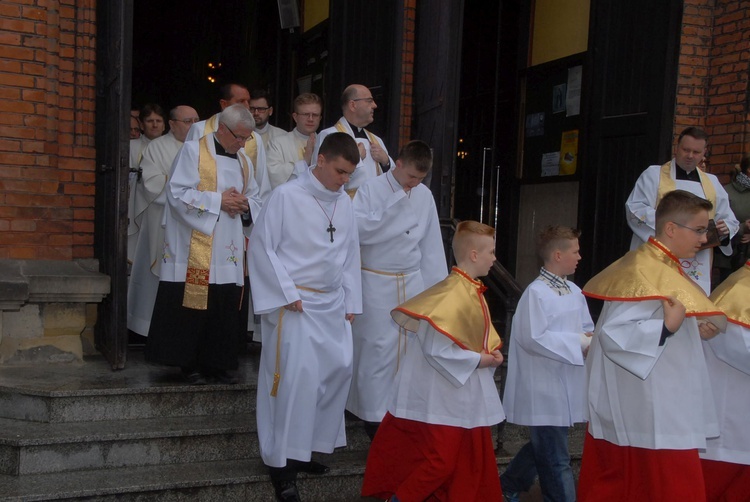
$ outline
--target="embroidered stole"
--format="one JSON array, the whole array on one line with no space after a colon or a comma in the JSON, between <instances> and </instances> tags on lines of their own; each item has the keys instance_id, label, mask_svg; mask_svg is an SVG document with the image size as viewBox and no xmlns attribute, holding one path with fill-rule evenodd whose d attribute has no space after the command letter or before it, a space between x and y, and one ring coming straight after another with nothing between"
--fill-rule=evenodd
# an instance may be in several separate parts
<instances>
[{"instance_id":1,"label":"embroidered stole","mask_svg":"<svg viewBox=\"0 0 750 502\"><path fill-rule=\"evenodd\" d=\"M199 310L206 310L207 306L210 268L212 253L213 235L208 235L196 230L192 230L185 283L183 302L183 307ZM210 150L208 140L213 140L213 136L204 135L199 141L199 163L198 167L200 180L197 189L201 191L217 192L217 162ZM249 167L246 160L242 156L238 155L243 173L244 186L241 193L245 192L249 176Z\"/></svg>"},{"instance_id":2,"label":"embroidered stole","mask_svg":"<svg viewBox=\"0 0 750 502\"><path fill-rule=\"evenodd\" d=\"M675 180L671 175L671 167L672 161L664 164L660 170L660 177L655 206L657 206L665 194L676 189L676 184ZM716 209L716 191L714 185L705 173L697 167L700 181L704 194L705 198L713 204L713 209L708 213L711 219L715 219Z\"/></svg>"},{"instance_id":3,"label":"embroidered stole","mask_svg":"<svg viewBox=\"0 0 750 502\"><path fill-rule=\"evenodd\" d=\"M729 321L744 327L750 330L750 302L747 301L750 296L750 259L745 264L745 265L733 273L712 292L710 298L716 305L725 311L729 319Z\"/></svg>"},{"instance_id":4,"label":"embroidered stole","mask_svg":"<svg viewBox=\"0 0 750 502\"><path fill-rule=\"evenodd\" d=\"M335 124L335 126L338 132L343 132L349 134L349 132L344 124L343 124L341 120ZM376 136L366 129L363 129L368 137L371 144L374 143L378 143ZM379 163L373 159L375 163L378 176L382 174L382 169Z\"/></svg>"}]
</instances>

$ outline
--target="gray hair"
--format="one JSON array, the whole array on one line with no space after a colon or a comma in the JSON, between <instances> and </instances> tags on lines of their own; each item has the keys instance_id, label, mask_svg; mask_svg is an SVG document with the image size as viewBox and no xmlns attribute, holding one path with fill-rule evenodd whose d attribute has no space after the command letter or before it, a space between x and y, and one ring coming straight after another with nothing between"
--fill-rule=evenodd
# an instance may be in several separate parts
<instances>
[{"instance_id":1,"label":"gray hair","mask_svg":"<svg viewBox=\"0 0 750 502\"><path fill-rule=\"evenodd\" d=\"M229 106L222 111L219 117L219 123L223 124L230 129L234 129L238 127L246 127L252 130L255 130L255 121L250 111L241 104L237 103Z\"/></svg>"}]
</instances>

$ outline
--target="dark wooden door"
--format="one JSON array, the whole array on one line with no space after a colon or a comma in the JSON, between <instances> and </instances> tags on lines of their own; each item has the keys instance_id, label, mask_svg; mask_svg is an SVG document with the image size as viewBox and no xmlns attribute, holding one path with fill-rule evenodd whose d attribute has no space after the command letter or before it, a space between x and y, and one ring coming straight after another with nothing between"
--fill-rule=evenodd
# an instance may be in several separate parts
<instances>
[{"instance_id":1,"label":"dark wooden door","mask_svg":"<svg viewBox=\"0 0 750 502\"><path fill-rule=\"evenodd\" d=\"M412 138L423 140L433 148L433 167L430 187L436 199L439 215L442 219L451 216L451 191L453 174L455 169L457 136L456 119L458 115L461 59L461 43L464 9L463 2L453 1L443 2L419 1L417 7L416 32L418 36L415 48L414 87L414 98L415 110Z\"/></svg>"},{"instance_id":2,"label":"dark wooden door","mask_svg":"<svg viewBox=\"0 0 750 502\"><path fill-rule=\"evenodd\" d=\"M648 165L662 163L670 158L677 74L677 64L682 14L682 0L593 0L591 4L589 39L589 63L584 70L583 113L586 118L586 134L582 139L582 175L579 210L579 221L583 231L581 249L585 257L576 275L587 279L627 252L631 236L625 217L624 203L639 175Z\"/></svg>"},{"instance_id":3,"label":"dark wooden door","mask_svg":"<svg viewBox=\"0 0 750 502\"><path fill-rule=\"evenodd\" d=\"M127 339L126 314L127 279L126 263L127 231L127 199L129 158L129 115L131 91L131 69L133 5L132 0L113 1L99 0L97 4L97 82L96 127L97 168L96 187L95 246L95 254L99 261L101 271L111 278L111 292L99 306L95 337L96 346L106 357L114 370L123 368L126 361Z\"/></svg>"}]
</instances>

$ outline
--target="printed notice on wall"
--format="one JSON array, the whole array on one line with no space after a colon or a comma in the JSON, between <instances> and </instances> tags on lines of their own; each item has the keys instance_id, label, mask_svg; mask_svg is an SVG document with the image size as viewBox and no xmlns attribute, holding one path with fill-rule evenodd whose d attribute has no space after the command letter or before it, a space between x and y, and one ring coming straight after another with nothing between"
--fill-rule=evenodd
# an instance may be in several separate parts
<instances>
[{"instance_id":1,"label":"printed notice on wall","mask_svg":"<svg viewBox=\"0 0 750 502\"><path fill-rule=\"evenodd\" d=\"M566 116L568 117L575 116L580 114L580 106L582 82L582 66L579 65L568 69L567 93L566 100Z\"/></svg>"},{"instance_id":2,"label":"printed notice on wall","mask_svg":"<svg viewBox=\"0 0 750 502\"><path fill-rule=\"evenodd\" d=\"M576 130L562 132L561 143L559 174L562 175L568 175L575 174L577 165L579 130Z\"/></svg>"},{"instance_id":3,"label":"printed notice on wall","mask_svg":"<svg viewBox=\"0 0 750 502\"><path fill-rule=\"evenodd\" d=\"M556 176L560 174L560 151L556 152L542 153L541 166L541 176Z\"/></svg>"}]
</instances>

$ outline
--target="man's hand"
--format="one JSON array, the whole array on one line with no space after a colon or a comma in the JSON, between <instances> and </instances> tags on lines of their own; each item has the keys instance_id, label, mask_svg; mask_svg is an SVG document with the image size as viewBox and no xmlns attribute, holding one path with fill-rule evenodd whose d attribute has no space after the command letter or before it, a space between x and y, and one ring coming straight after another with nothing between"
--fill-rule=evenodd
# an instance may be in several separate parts
<instances>
[{"instance_id":1,"label":"man's hand","mask_svg":"<svg viewBox=\"0 0 750 502\"><path fill-rule=\"evenodd\" d=\"M709 340L719 334L719 328L712 323L708 321L699 321L698 325L700 337L704 340Z\"/></svg>"},{"instance_id":2,"label":"man's hand","mask_svg":"<svg viewBox=\"0 0 750 502\"><path fill-rule=\"evenodd\" d=\"M480 360L478 368L497 367L504 361L503 357L499 350L496 350L488 354L484 353L480 353Z\"/></svg>"},{"instance_id":3,"label":"man's hand","mask_svg":"<svg viewBox=\"0 0 750 502\"><path fill-rule=\"evenodd\" d=\"M313 131L309 136L304 149L303 157L308 166L312 165L311 164L312 156L314 150L316 139L316 135Z\"/></svg>"},{"instance_id":4,"label":"man's hand","mask_svg":"<svg viewBox=\"0 0 750 502\"><path fill-rule=\"evenodd\" d=\"M749 219L744 222L745 227L744 232L740 240L741 243L749 243L750 241L750 219Z\"/></svg>"},{"instance_id":5,"label":"man's hand","mask_svg":"<svg viewBox=\"0 0 750 502\"><path fill-rule=\"evenodd\" d=\"M664 324L671 333L675 333L680 327L685 317L686 310L683 304L673 297L669 296L666 300L662 300L662 304L664 312Z\"/></svg>"},{"instance_id":6,"label":"man's hand","mask_svg":"<svg viewBox=\"0 0 750 502\"><path fill-rule=\"evenodd\" d=\"M390 161L386 152L378 142L371 142L370 152L373 159L380 164L389 164Z\"/></svg>"},{"instance_id":7,"label":"man's hand","mask_svg":"<svg viewBox=\"0 0 750 502\"><path fill-rule=\"evenodd\" d=\"M581 338L582 353L584 358L586 358L588 353L591 341L594 334L593 332L584 332Z\"/></svg>"},{"instance_id":8,"label":"man's hand","mask_svg":"<svg viewBox=\"0 0 750 502\"><path fill-rule=\"evenodd\" d=\"M291 303L283 307L286 309L292 312L303 312L303 309L301 300L297 300L297 301Z\"/></svg>"},{"instance_id":9,"label":"man's hand","mask_svg":"<svg viewBox=\"0 0 750 502\"><path fill-rule=\"evenodd\" d=\"M357 142L357 144L360 155L361 160L364 160L366 156L366 149L363 143L359 142Z\"/></svg>"},{"instance_id":10,"label":"man's hand","mask_svg":"<svg viewBox=\"0 0 750 502\"><path fill-rule=\"evenodd\" d=\"M229 214L229 216L233 218L238 214L245 213L250 208L246 197L235 189L235 187L232 187L222 192L221 210Z\"/></svg>"},{"instance_id":11,"label":"man's hand","mask_svg":"<svg viewBox=\"0 0 750 502\"><path fill-rule=\"evenodd\" d=\"M729 229L724 220L718 220L716 223L716 228L719 235L721 238L728 236L730 232Z\"/></svg>"},{"instance_id":12,"label":"man's hand","mask_svg":"<svg viewBox=\"0 0 750 502\"><path fill-rule=\"evenodd\" d=\"M355 314L351 313L347 313L345 316L345 319L352 324L355 318Z\"/></svg>"}]
</instances>

